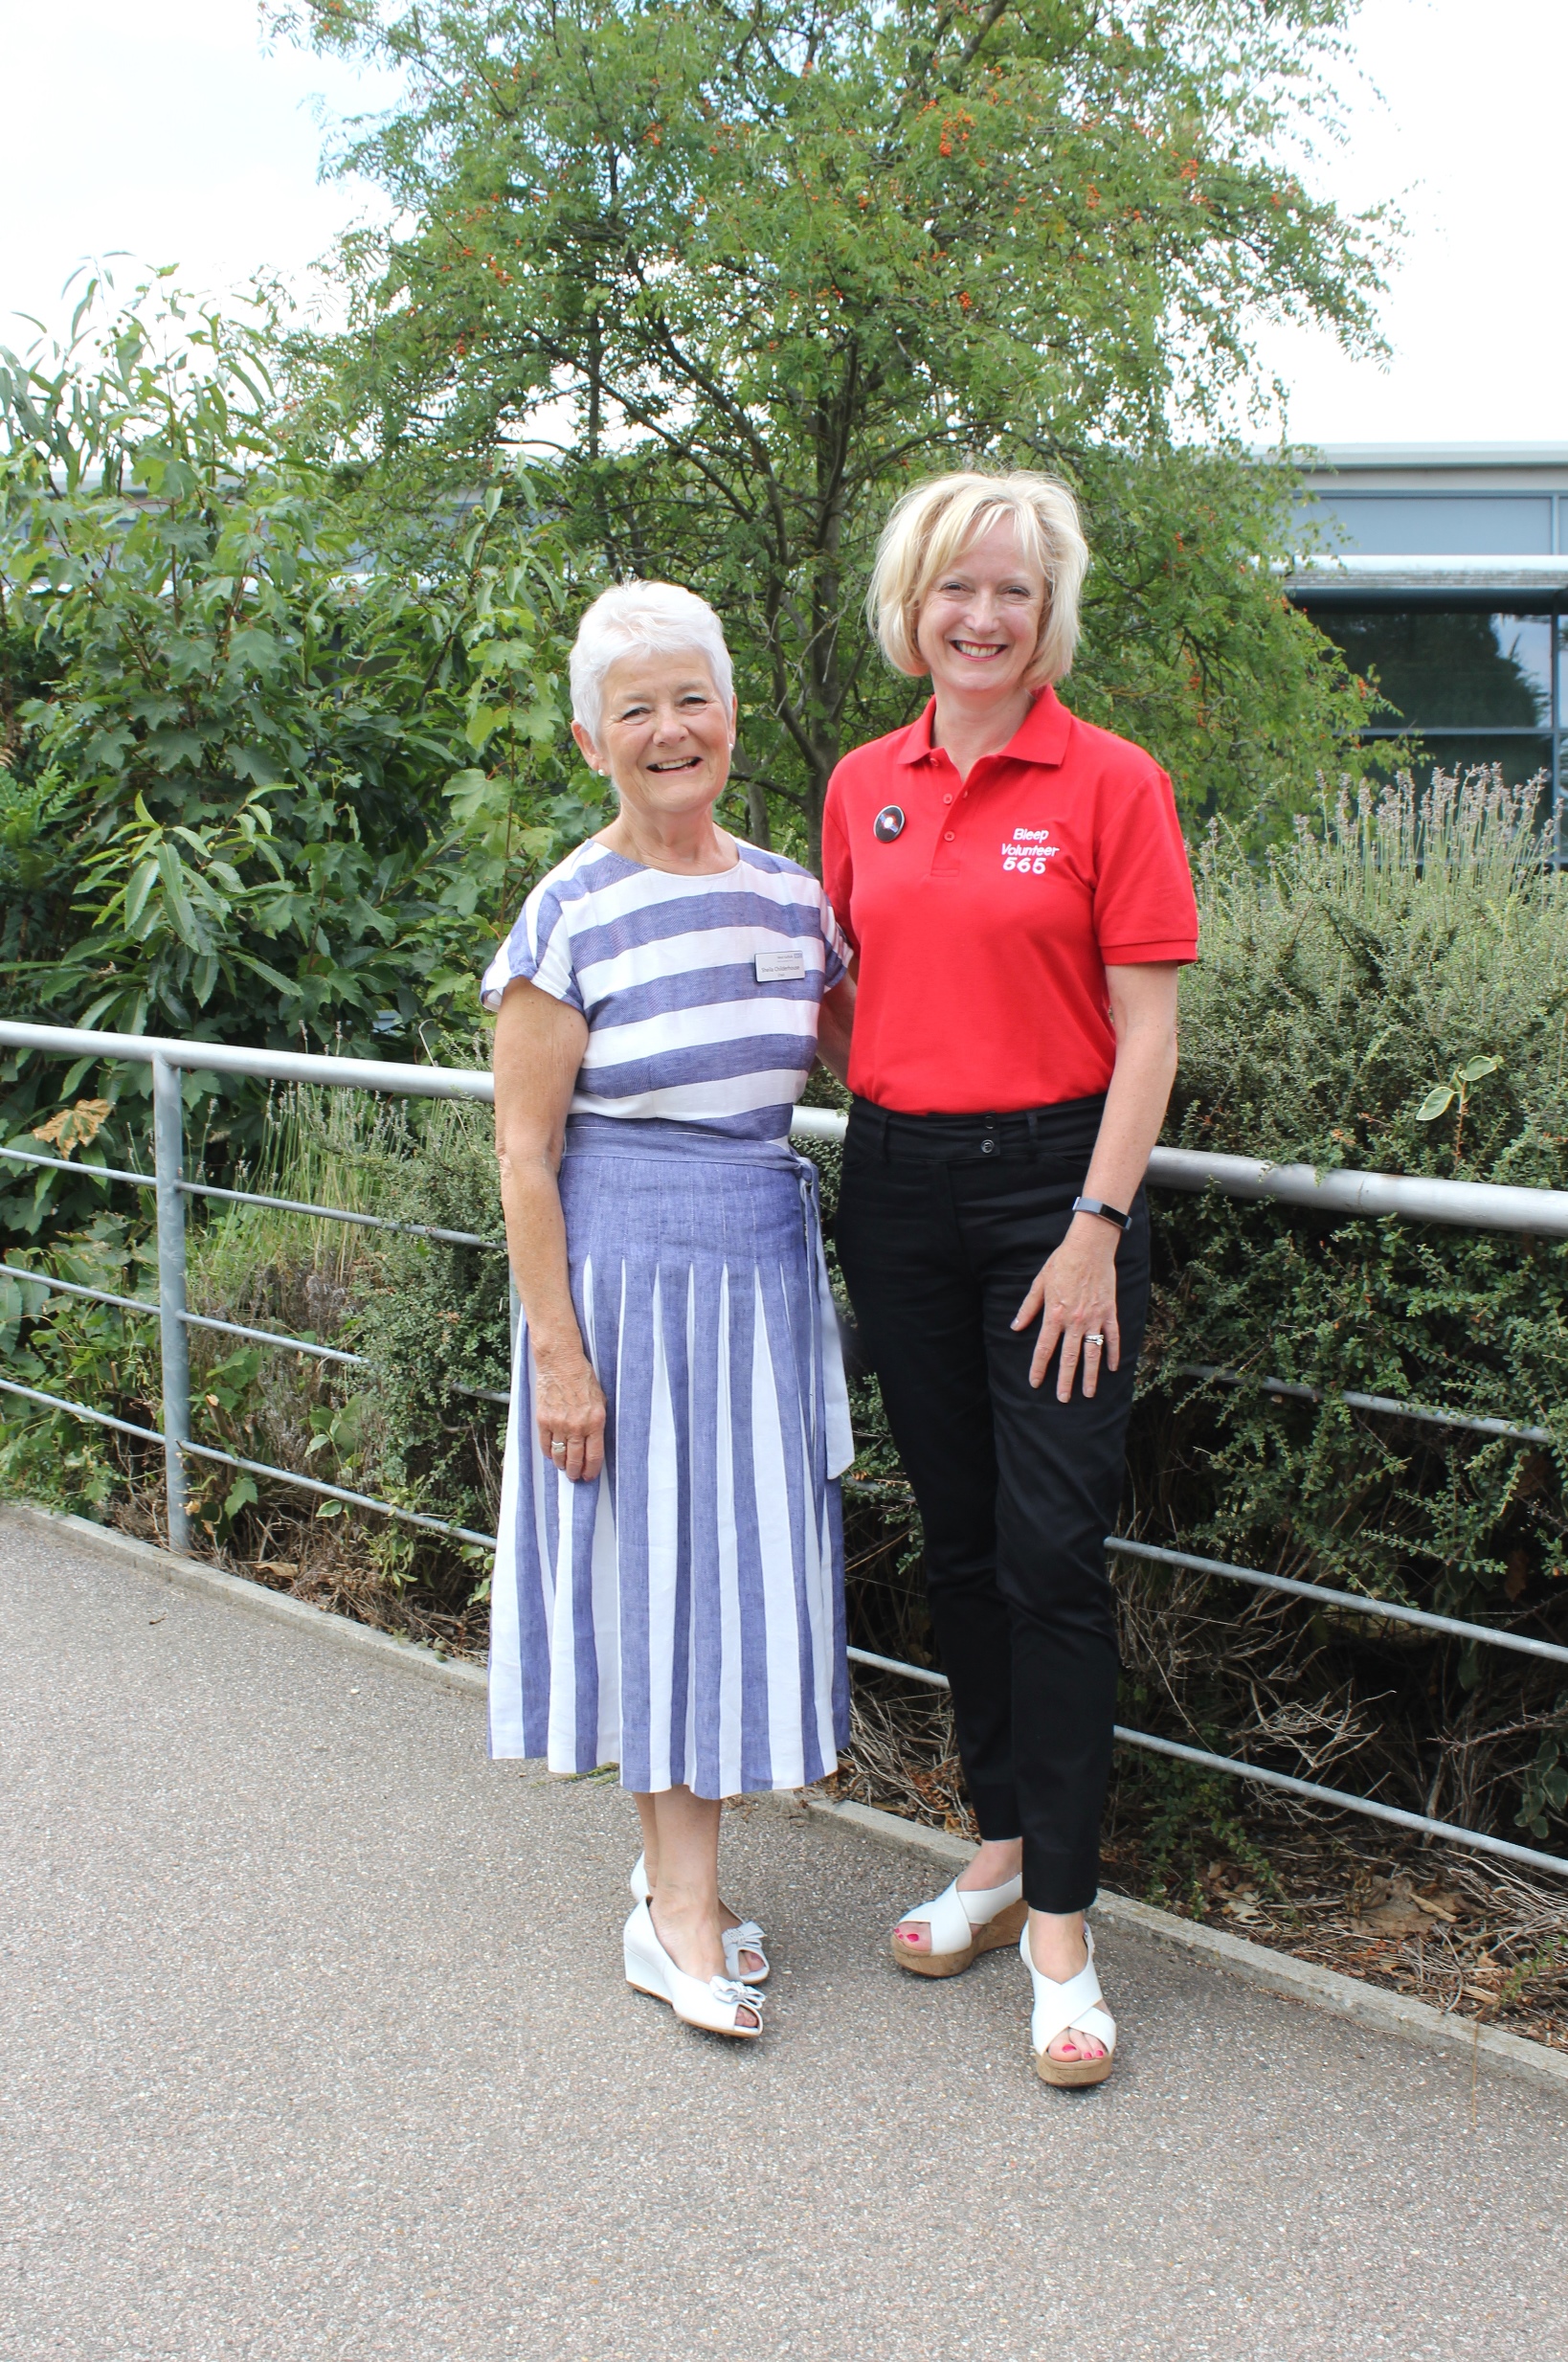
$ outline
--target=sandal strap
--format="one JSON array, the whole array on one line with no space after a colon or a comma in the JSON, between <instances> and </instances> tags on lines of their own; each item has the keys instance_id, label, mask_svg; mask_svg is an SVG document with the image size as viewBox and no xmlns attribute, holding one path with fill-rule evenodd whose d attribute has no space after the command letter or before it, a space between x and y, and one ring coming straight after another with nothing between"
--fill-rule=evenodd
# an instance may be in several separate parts
<instances>
[{"instance_id":1,"label":"sandal strap","mask_svg":"<svg viewBox=\"0 0 1568 2362\"><path fill-rule=\"evenodd\" d=\"M1031 1973L1034 1998L1031 2019L1031 2046L1039 2056L1062 2034L1072 2028L1103 2042L1109 2055L1115 2050L1116 2023L1103 2004L1103 1992L1092 1959L1092 1938L1085 1931L1090 1954L1083 1969L1065 1981L1050 1980L1035 1968L1029 1949L1029 1933L1027 1924L1020 1938L1020 1953Z\"/></svg>"},{"instance_id":2,"label":"sandal strap","mask_svg":"<svg viewBox=\"0 0 1568 2362\"><path fill-rule=\"evenodd\" d=\"M1003 1911L1022 1900L1022 1878L1019 1874L997 1886L982 1890L965 1890L954 1887L972 1928L980 1928Z\"/></svg>"},{"instance_id":3,"label":"sandal strap","mask_svg":"<svg viewBox=\"0 0 1568 2362\"><path fill-rule=\"evenodd\" d=\"M930 1955L936 1956L969 1950L974 1939L973 1926L954 1880L931 1901L904 1915L899 1924L925 1923L929 1932Z\"/></svg>"},{"instance_id":4,"label":"sandal strap","mask_svg":"<svg viewBox=\"0 0 1568 2362\"><path fill-rule=\"evenodd\" d=\"M932 1901L905 1914L899 1923L926 1923L930 1934L930 1956L937 1956L970 1950L976 1930L1021 1899L1022 1883L1020 1876L991 1889L964 1891L958 1888L956 1878Z\"/></svg>"}]
</instances>

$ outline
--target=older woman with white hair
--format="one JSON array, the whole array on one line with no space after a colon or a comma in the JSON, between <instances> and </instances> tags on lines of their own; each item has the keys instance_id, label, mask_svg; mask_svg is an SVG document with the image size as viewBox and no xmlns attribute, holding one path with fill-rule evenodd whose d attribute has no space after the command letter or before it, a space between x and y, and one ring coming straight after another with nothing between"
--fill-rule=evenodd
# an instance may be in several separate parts
<instances>
[{"instance_id":1,"label":"older woman with white hair","mask_svg":"<svg viewBox=\"0 0 1568 2362\"><path fill-rule=\"evenodd\" d=\"M637 1799L643 1839L623 1942L626 1978L702 2028L753 2039L761 2030L762 1930L719 1900L720 1800L746 1790L802 1788L831 1772L848 1727L838 1476L853 1455L842 1369L820 1241L813 1167L788 1146L791 1117L817 1052L843 1070L854 998L844 944L818 882L789 860L733 839L714 823L736 731L731 664L717 616L688 590L635 582L607 591L585 613L571 659L573 739L618 794L618 816L540 881L483 979L482 1000L495 1012L496 1125L508 1252L525 1314L515 1361L492 1602L490 1743L496 1757L539 1756L566 1775L614 1764Z\"/></svg>"},{"instance_id":2,"label":"older woman with white hair","mask_svg":"<svg viewBox=\"0 0 1568 2362\"><path fill-rule=\"evenodd\" d=\"M1071 666L1087 551L1068 489L1042 475L961 472L916 485L891 513L867 603L885 656L900 672L931 678L932 697L915 723L847 756L829 784L823 879L858 959L851 1113L836 1233L841 1265L924 1523L927 1587L981 1847L952 1886L893 1929L893 1957L909 1972L947 1978L997 1945L1018 1941L1032 1982L1031 2041L1038 2074L1051 2084L1097 2083L1110 2074L1116 2028L1103 2002L1083 1911L1094 1899L1117 1680L1117 1648L1102 1543L1113 1527L1151 1271L1143 1177L1175 1077L1177 967L1197 955L1197 907L1169 778L1139 747L1074 719L1051 687Z\"/></svg>"}]
</instances>

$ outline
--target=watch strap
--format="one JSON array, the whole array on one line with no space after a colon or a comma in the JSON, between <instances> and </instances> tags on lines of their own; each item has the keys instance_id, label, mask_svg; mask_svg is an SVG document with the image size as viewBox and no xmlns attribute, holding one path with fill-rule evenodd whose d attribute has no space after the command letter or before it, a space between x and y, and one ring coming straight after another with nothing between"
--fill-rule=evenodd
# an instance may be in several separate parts
<instances>
[{"instance_id":1,"label":"watch strap","mask_svg":"<svg viewBox=\"0 0 1568 2362\"><path fill-rule=\"evenodd\" d=\"M1075 1214L1086 1213L1110 1223L1124 1232L1131 1227L1131 1215L1112 1206L1103 1201L1080 1195L1073 1202L1072 1210Z\"/></svg>"}]
</instances>

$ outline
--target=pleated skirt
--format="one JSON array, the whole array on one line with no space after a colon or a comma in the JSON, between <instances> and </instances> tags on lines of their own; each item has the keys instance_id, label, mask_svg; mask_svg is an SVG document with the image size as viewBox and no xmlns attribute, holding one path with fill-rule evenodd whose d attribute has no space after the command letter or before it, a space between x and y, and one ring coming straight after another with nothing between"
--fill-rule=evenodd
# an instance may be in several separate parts
<instances>
[{"instance_id":1,"label":"pleated skirt","mask_svg":"<svg viewBox=\"0 0 1568 2362\"><path fill-rule=\"evenodd\" d=\"M544 1452L535 1423L533 1367L526 1324L517 1338L492 1601L489 1751L496 1757L540 1757L564 1774L617 1764L622 1786L642 1793L685 1784L705 1798L813 1784L832 1770L849 1730L839 1476L852 1455L845 1389L818 1221L815 1169L782 1141L733 1140L686 1124L571 1117L560 1175L571 1287L585 1345L608 1401L605 1466L594 1484L571 1483Z\"/></svg>"}]
</instances>

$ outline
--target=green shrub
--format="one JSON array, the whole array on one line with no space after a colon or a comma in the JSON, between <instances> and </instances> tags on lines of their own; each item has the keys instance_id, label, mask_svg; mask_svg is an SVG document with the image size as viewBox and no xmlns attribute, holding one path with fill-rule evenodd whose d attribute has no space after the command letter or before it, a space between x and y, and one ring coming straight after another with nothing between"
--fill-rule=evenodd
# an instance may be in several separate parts
<instances>
[{"instance_id":1,"label":"green shrub","mask_svg":"<svg viewBox=\"0 0 1568 2362\"><path fill-rule=\"evenodd\" d=\"M564 730L561 546L515 471L442 505L403 510L302 443L294 412L268 379L272 326L195 312L162 288L143 288L120 308L89 299L72 345L50 360L0 354L0 980L9 1013L76 1025L283 1046L384 1050L456 1011L477 1015L477 970L532 878L600 819ZM0 1139L64 1114L91 1072L9 1050L0 1055ZM243 1078L189 1077L187 1101L217 1179L233 1157L257 1149L260 1093ZM97 1211L90 1185L0 1165L0 1233L78 1226ZM147 1156L148 1076L138 1068L99 1070L107 1162Z\"/></svg>"},{"instance_id":2,"label":"green shrub","mask_svg":"<svg viewBox=\"0 0 1568 2362\"><path fill-rule=\"evenodd\" d=\"M1567 1571L1559 1480L1568 1435L1567 1242L1399 1220L1348 1220L1227 1197L1154 1192L1161 1273L1143 1384L1170 1421L1139 1496L1141 1525L1179 1526L1192 1546L1391 1597L1411 1588L1466 1616L1549 1596ZM1182 1144L1286 1161L1558 1187L1568 1176L1568 894L1541 865L1525 800L1480 776L1462 788L1442 777L1419 799L1408 781L1338 807L1257 875L1217 840L1201 863L1203 958L1183 991L1181 1069L1166 1135ZM1352 1390L1550 1428L1550 1451L1348 1412L1334 1398ZM1282 1404L1260 1389L1267 1376L1320 1390L1321 1405ZM1185 1375L1194 1365L1225 1367L1246 1383L1217 1390Z\"/></svg>"},{"instance_id":3,"label":"green shrub","mask_svg":"<svg viewBox=\"0 0 1568 2362\"><path fill-rule=\"evenodd\" d=\"M1143 1537L1334 1587L1422 1605L1465 1618L1568 1637L1568 1330L1563 1317L1568 1242L1398 1220L1342 1219L1229 1197L1154 1191L1158 1281L1132 1442L1131 1528ZM1199 863L1204 956L1183 987L1181 1068L1166 1136L1183 1145L1288 1161L1561 1188L1568 1178L1568 891L1542 861L1533 795L1481 774L1342 798L1258 870L1215 836ZM1180 1586L1122 1564L1134 1701L1163 1728L1216 1728L1276 1766L1347 1786L1377 1779L1388 1796L1444 1817L1526 1827L1541 1839L1562 1825L1568 1701L1560 1677L1522 1657L1278 1606L1226 1585ZM1548 1448L1348 1408L1350 1391L1545 1428ZM1267 1394L1267 1377L1315 1389L1316 1404ZM1172 1680L1175 1627L1194 1641ZM1239 1386L1194 1378L1204 1366L1235 1373Z\"/></svg>"},{"instance_id":4,"label":"green shrub","mask_svg":"<svg viewBox=\"0 0 1568 2362\"><path fill-rule=\"evenodd\" d=\"M483 1396L508 1391L510 1365L509 1294L490 1110L480 1103L429 1102L412 1152L392 1175L382 1203L398 1220L479 1236L494 1244L482 1247L391 1233L376 1242L373 1283L359 1295L352 1326L356 1343L370 1361L381 1442L376 1489L386 1496L483 1531L493 1531L499 1507L505 1410Z\"/></svg>"}]
</instances>

